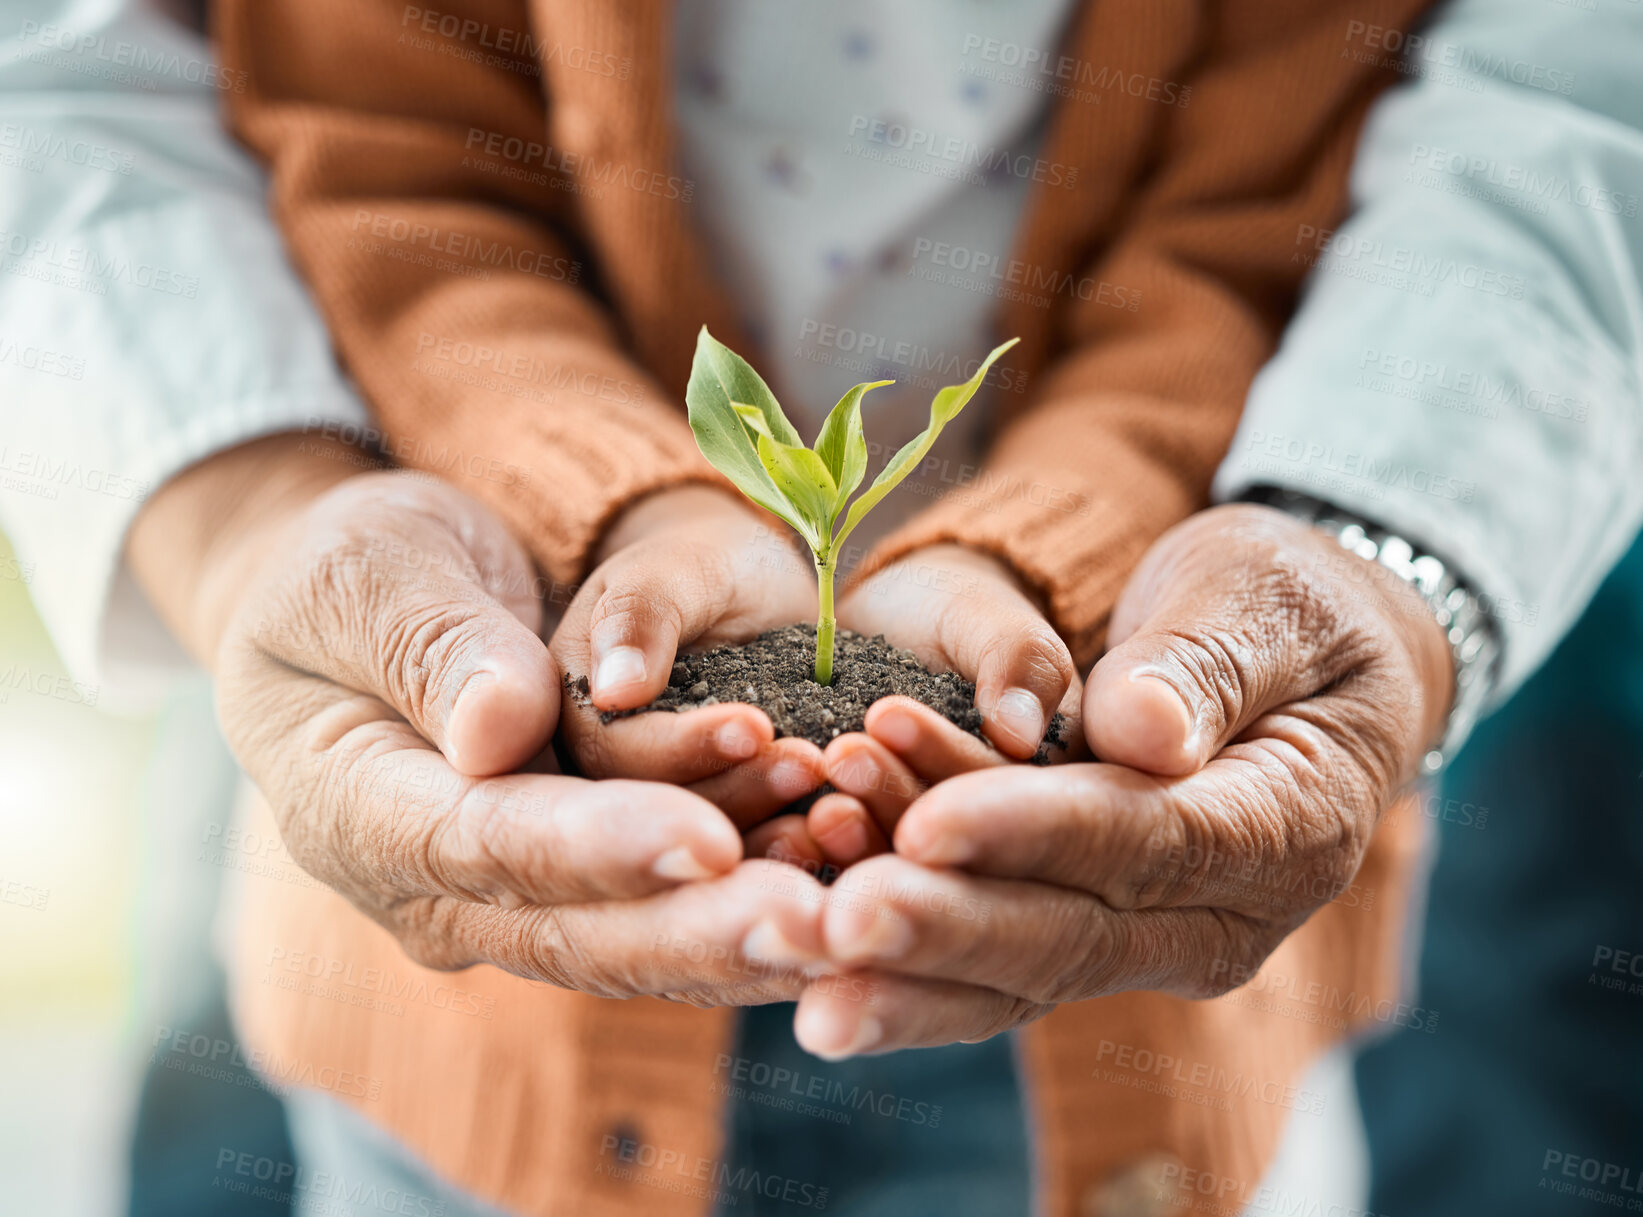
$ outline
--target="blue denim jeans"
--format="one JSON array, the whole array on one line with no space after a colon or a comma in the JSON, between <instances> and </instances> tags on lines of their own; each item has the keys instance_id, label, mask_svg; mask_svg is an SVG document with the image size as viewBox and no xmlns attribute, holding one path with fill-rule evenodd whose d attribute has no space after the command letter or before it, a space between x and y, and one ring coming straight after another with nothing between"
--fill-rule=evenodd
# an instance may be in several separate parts
<instances>
[{"instance_id":1,"label":"blue denim jeans","mask_svg":"<svg viewBox=\"0 0 1643 1217\"><path fill-rule=\"evenodd\" d=\"M734 1051L715 1061L714 1085L726 1099L727 1143L711 1184L720 1213L760 1217L821 1212L848 1217L1014 1217L1029 1211L1029 1167L1024 1117L1009 1035L980 1044L901 1053L829 1064L803 1053L792 1036L793 1005L781 1004L744 1010ZM405 1210L447 1217L506 1217L493 1208L434 1176L409 1150L334 1098L300 1091L286 1101L300 1175L292 1196L296 1217L349 1217L383 1212L380 1199L391 1191L411 1201ZM375 1207L346 1202L372 1187L379 1200Z\"/></svg>"}]
</instances>

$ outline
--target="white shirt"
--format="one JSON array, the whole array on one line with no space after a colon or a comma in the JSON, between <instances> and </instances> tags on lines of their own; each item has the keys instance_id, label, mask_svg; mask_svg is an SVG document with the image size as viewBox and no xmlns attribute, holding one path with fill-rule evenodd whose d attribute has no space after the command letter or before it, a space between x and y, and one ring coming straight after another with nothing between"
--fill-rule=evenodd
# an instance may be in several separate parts
<instances>
[{"instance_id":1,"label":"white shirt","mask_svg":"<svg viewBox=\"0 0 1643 1217\"><path fill-rule=\"evenodd\" d=\"M871 456L870 472L927 425L934 392L972 376L982 357L1004 337L992 328L996 301L989 293L948 284L948 268L975 252L1006 260L1032 184L1031 168L1052 100L1049 94L986 81L972 71L989 39L1054 48L1073 6L1070 0L1012 0L1006 3L857 0L683 0L677 5L674 74L680 158L699 188L692 212L761 349L747 357L766 372L785 411L806 441L813 440L832 404L856 382L897 380L863 399L863 419ZM922 507L944 486L940 477L915 475L868 516L851 541L864 548ZM932 456L958 465L975 460L995 388L991 384L945 431ZM1025 172L986 172L1005 162Z\"/></svg>"},{"instance_id":2,"label":"white shirt","mask_svg":"<svg viewBox=\"0 0 1643 1217\"><path fill-rule=\"evenodd\" d=\"M1257 482L1288 486L1367 517L1446 558L1485 600L1504 639L1497 702L1527 678L1561 640L1643 523L1643 3L1599 0L1588 10L1534 0L1458 0L1444 8L1406 62L1407 81L1375 105L1351 179L1355 213L1334 234L1303 235L1296 252L1321 261L1280 350L1254 383L1236 439L1214 485L1218 496L1233 497ZM1359 34L1351 51L1386 55L1387 38Z\"/></svg>"},{"instance_id":3,"label":"white shirt","mask_svg":"<svg viewBox=\"0 0 1643 1217\"><path fill-rule=\"evenodd\" d=\"M0 25L0 523L24 563L34 566L31 595L74 677L101 690L103 706L148 702L185 660L121 564L125 533L145 497L172 474L228 446L316 421L364 421L364 409L335 364L324 326L291 268L265 210L263 175L220 126L217 92L225 82L200 38L134 0L30 0L8 4Z\"/></svg>"}]
</instances>

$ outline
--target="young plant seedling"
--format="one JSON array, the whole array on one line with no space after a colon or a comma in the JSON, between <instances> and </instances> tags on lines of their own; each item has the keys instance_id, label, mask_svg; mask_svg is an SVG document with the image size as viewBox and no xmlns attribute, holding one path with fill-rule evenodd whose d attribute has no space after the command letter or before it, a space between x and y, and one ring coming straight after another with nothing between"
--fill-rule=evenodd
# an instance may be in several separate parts
<instances>
[{"instance_id":1,"label":"young plant seedling","mask_svg":"<svg viewBox=\"0 0 1643 1217\"><path fill-rule=\"evenodd\" d=\"M819 604L814 679L823 686L832 682L836 624L833 600L835 565L844 543L861 519L914 469L946 426L974 396L994 362L1020 340L1013 338L992 350L968 381L939 390L932 401L929 425L891 457L869 488L844 509L865 475L868 454L861 421L861 401L866 392L894 381L858 383L841 398L826 418L813 447L806 447L764 381L748 363L711 336L704 325L700 333L686 395L690 425L702 454L753 502L788 523L811 549L818 579Z\"/></svg>"}]
</instances>

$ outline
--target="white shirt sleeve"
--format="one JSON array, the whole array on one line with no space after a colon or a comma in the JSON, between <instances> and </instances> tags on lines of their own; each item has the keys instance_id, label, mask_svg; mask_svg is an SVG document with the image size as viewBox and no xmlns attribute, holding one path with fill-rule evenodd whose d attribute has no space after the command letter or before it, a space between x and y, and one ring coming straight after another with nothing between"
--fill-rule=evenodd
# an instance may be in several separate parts
<instances>
[{"instance_id":1,"label":"white shirt sleeve","mask_svg":"<svg viewBox=\"0 0 1643 1217\"><path fill-rule=\"evenodd\" d=\"M265 434L327 423L364 424L364 409L337 366L322 322L290 266L264 206L264 179L218 121L219 91L244 86L219 71L201 38L134 0L12 0L0 29L0 525L32 573L32 596L71 674L116 707L147 703L186 662L122 566L125 533L145 497L177 471L215 452Z\"/></svg>"},{"instance_id":2,"label":"white shirt sleeve","mask_svg":"<svg viewBox=\"0 0 1643 1217\"><path fill-rule=\"evenodd\" d=\"M1612 0L1565 6L1539 0L1455 0L1423 34L1349 30L1343 53L1405 56L1406 82L1381 100L1370 117L1353 174L1354 215L1335 233L1298 233L1297 256L1318 260L1303 305L1252 391L1237 437L1215 481L1217 498L1234 498L1257 483L1289 487L1363 515L1444 557L1486 599L1505 647L1495 695L1503 698L1544 660L1574 622L1643 520L1643 2Z\"/></svg>"}]
</instances>

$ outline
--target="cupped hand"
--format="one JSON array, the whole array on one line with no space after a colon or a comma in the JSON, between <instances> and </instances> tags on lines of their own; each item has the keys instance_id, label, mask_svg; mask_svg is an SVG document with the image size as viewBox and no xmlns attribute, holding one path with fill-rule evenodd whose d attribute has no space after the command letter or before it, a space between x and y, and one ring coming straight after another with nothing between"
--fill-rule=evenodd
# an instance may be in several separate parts
<instances>
[{"instance_id":1,"label":"cupped hand","mask_svg":"<svg viewBox=\"0 0 1643 1217\"><path fill-rule=\"evenodd\" d=\"M579 770L591 778L625 777L677 783L716 803L741 826L750 826L822 784L821 751L805 740L775 737L769 717L751 704L729 702L678 713L644 713L602 722L601 712L643 708L663 692L680 649L746 642L766 629L815 619L817 600L815 579L780 529L723 491L694 486L651 495L626 512L604 540L599 565L579 589L551 642L553 655L572 679L588 678L588 702L567 698L560 729Z\"/></svg>"},{"instance_id":2,"label":"cupped hand","mask_svg":"<svg viewBox=\"0 0 1643 1217\"><path fill-rule=\"evenodd\" d=\"M1430 610L1406 583L1307 526L1267 507L1227 506L1203 512L1160 538L1134 574L1115 611L1110 650L1093 670L1084 697L1084 726L1099 763L990 769L946 780L918 798L896 825L895 852L851 867L830 890L823 928L828 955L843 971L877 982L879 999L870 1010L840 1002L818 987L801 998L795 1025L801 1044L827 1057L982 1039L1040 1016L1056 1004L1132 989L1154 989L1190 997L1217 996L1248 979L1276 946L1318 908L1350 889L1377 822L1441 731L1454 683L1446 639Z\"/></svg>"},{"instance_id":3,"label":"cupped hand","mask_svg":"<svg viewBox=\"0 0 1643 1217\"><path fill-rule=\"evenodd\" d=\"M988 555L956 545L937 545L915 551L866 578L841 600L840 624L864 634L882 634L893 644L913 651L931 670L956 672L975 684L985 742L960 729L933 710L907 697L884 698L868 711L864 731L837 737L826 750L827 778L840 794L819 800L809 813L808 833L828 862L841 867L886 850L902 814L926 788L959 774L1032 758L1044 743L1053 714L1064 714L1063 746L1049 749L1051 760L1064 761L1082 753L1079 704L1082 687L1068 649L1006 565Z\"/></svg>"},{"instance_id":4,"label":"cupped hand","mask_svg":"<svg viewBox=\"0 0 1643 1217\"><path fill-rule=\"evenodd\" d=\"M231 611L193 616L172 598L167 615L215 670L220 715L230 746L273 809L285 843L297 862L394 934L411 959L444 970L487 961L517 974L600 995L658 994L709 1005L766 1001L796 993L800 976L749 959L770 941L790 955L819 947L817 884L800 870L743 858L740 834L712 803L676 787L636 782L590 782L546 772L560 694L559 672L537 633L541 611L530 561L498 519L456 489L406 474L369 473L314 487L244 528L219 523L218 549L203 567L239 589ZM165 487L139 518L132 556L147 587L163 588L178 575L175 556L192 520L215 518L212 479L258 476L237 452L194 470ZM306 459L264 444L264 462Z\"/></svg>"}]
</instances>

